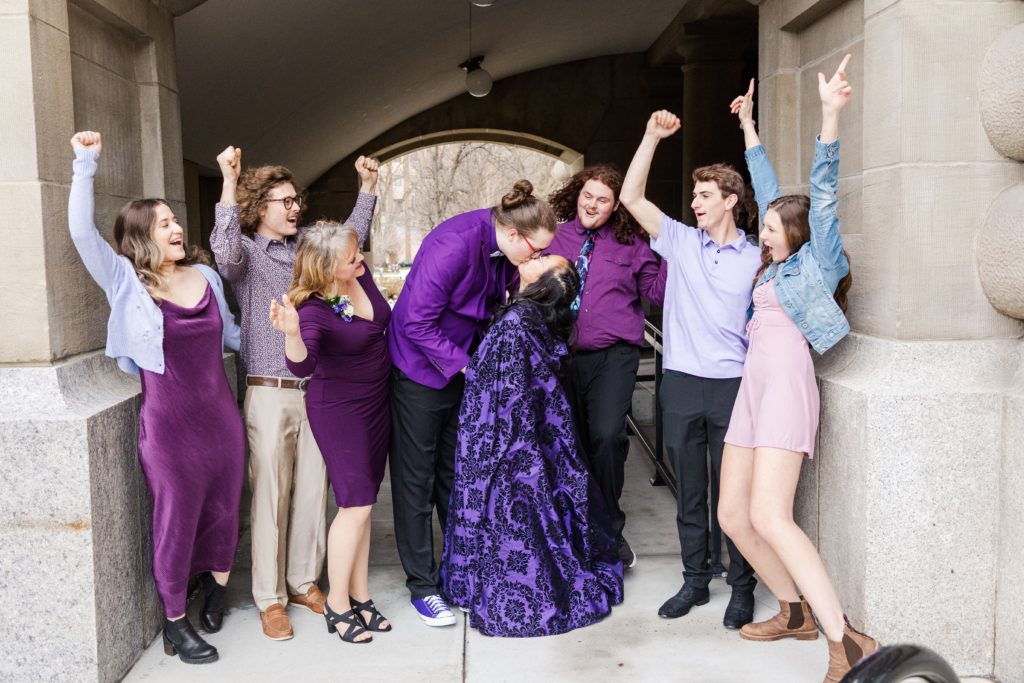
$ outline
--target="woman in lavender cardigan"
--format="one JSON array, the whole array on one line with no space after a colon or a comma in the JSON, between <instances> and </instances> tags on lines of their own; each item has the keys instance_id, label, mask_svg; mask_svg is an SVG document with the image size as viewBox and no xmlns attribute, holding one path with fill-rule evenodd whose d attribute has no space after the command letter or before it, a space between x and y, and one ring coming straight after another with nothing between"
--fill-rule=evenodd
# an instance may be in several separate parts
<instances>
[{"instance_id":1,"label":"woman in lavender cardigan","mask_svg":"<svg viewBox=\"0 0 1024 683\"><path fill-rule=\"evenodd\" d=\"M244 464L244 431L223 367L223 346L238 349L239 330L227 306L219 276L205 264L205 254L196 247L185 248L183 229L163 199L131 200L119 212L114 225L115 252L94 226L93 182L101 149L100 133L79 131L70 140L76 156L68 209L71 237L89 273L105 293L110 305L106 351L125 372L140 375L142 394L139 430L139 459L153 499L153 574L165 614L163 637L165 652L189 664L216 661L219 652L196 633L185 614L188 581L194 575L202 573L205 598L200 618L207 633L219 631L222 621L222 601L238 538L238 510Z\"/></svg>"}]
</instances>

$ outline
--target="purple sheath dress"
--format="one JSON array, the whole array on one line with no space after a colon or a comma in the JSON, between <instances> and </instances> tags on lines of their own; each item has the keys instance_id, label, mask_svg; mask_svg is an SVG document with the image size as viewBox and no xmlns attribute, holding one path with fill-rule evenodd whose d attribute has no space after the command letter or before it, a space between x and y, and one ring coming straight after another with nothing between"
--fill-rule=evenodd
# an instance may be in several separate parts
<instances>
[{"instance_id":1,"label":"purple sheath dress","mask_svg":"<svg viewBox=\"0 0 1024 683\"><path fill-rule=\"evenodd\" d=\"M321 299L311 298L298 307L301 336L307 350L307 358L298 363L288 360L288 368L298 377L310 377L305 399L310 427L324 460L337 504L341 509L375 504L384 472L389 443L390 419L388 380L391 365L386 333L392 310L377 288L368 269L357 278L372 304L373 320L354 316L348 322L334 312L331 306Z\"/></svg>"},{"instance_id":2,"label":"purple sheath dress","mask_svg":"<svg viewBox=\"0 0 1024 683\"><path fill-rule=\"evenodd\" d=\"M164 350L165 370L163 375L141 370L142 396L139 430L139 450L141 467L154 500L153 521L153 569L157 590L168 618L184 614L189 576L206 571L226 572L231 570L238 539L238 511L243 478L245 439L242 421L225 373L222 356L222 321L210 286L195 308L184 308L166 300L159 304L164 318Z\"/></svg>"}]
</instances>

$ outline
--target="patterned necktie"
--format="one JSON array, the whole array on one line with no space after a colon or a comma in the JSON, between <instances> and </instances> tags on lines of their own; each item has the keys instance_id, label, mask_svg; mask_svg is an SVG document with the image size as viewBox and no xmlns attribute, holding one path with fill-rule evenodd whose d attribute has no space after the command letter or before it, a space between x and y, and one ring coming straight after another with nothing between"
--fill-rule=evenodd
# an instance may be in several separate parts
<instances>
[{"instance_id":1,"label":"patterned necktie","mask_svg":"<svg viewBox=\"0 0 1024 683\"><path fill-rule=\"evenodd\" d=\"M594 236L597 230L587 229L585 231L586 236L575 265L579 278L580 284L578 293L570 307L574 313L578 313L580 306L582 294L589 270L590 257L594 248Z\"/></svg>"}]
</instances>

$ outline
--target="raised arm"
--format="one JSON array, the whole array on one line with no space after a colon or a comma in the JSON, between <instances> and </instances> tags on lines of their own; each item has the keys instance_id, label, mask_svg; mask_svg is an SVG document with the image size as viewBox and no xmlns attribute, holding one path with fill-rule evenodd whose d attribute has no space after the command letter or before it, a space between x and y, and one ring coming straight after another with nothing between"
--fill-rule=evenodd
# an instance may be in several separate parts
<instances>
[{"instance_id":1,"label":"raised arm","mask_svg":"<svg viewBox=\"0 0 1024 683\"><path fill-rule=\"evenodd\" d=\"M355 162L355 166L360 182L359 194L354 208L345 223L355 228L358 234L358 243L361 250L370 231L376 201L375 190L379 175L379 161L370 157L360 156Z\"/></svg>"},{"instance_id":2,"label":"raised arm","mask_svg":"<svg viewBox=\"0 0 1024 683\"><path fill-rule=\"evenodd\" d=\"M232 282L237 281L245 272L247 265L247 255L243 246L240 225L240 210L236 200L236 193L241 165L241 149L230 145L216 157L223 179L222 192L220 201L215 208L215 224L210 237L210 244L219 270L222 276Z\"/></svg>"},{"instance_id":3,"label":"raised arm","mask_svg":"<svg viewBox=\"0 0 1024 683\"><path fill-rule=\"evenodd\" d=\"M679 118L664 109L651 114L644 135L625 176L620 194L620 200L641 226L653 238L657 238L660 231L663 213L658 207L645 197L647 179L656 147L660 141L672 135L681 128Z\"/></svg>"},{"instance_id":4,"label":"raised arm","mask_svg":"<svg viewBox=\"0 0 1024 683\"><path fill-rule=\"evenodd\" d=\"M107 291L120 279L123 270L129 267L117 254L97 230L94 223L94 179L102 146L101 135L95 131L77 132L70 140L75 154L72 183L69 196L68 219L71 238L87 270L100 287Z\"/></svg>"},{"instance_id":5,"label":"raised arm","mask_svg":"<svg viewBox=\"0 0 1024 683\"><path fill-rule=\"evenodd\" d=\"M822 268L848 268L848 263L843 251L837 209L838 204L839 126L840 114L852 95L852 89L847 80L845 69L851 57L847 54L832 77L827 82L823 74L818 74L819 95L822 105L822 122L821 131L815 146L815 152L810 179L810 205L809 218L811 247Z\"/></svg>"},{"instance_id":6,"label":"raised arm","mask_svg":"<svg viewBox=\"0 0 1024 683\"><path fill-rule=\"evenodd\" d=\"M755 80L751 79L748 90L744 95L737 96L730 105L730 111L738 117L744 136L746 150L744 154L758 206L759 220L763 223L766 210L769 204L780 196L777 177L764 148L761 143L752 114L754 101Z\"/></svg>"},{"instance_id":7,"label":"raised arm","mask_svg":"<svg viewBox=\"0 0 1024 683\"><path fill-rule=\"evenodd\" d=\"M275 299L271 300L269 319L274 329L285 335L285 359L288 369L298 377L308 377L318 364L319 329L308 323L302 324L298 313L287 294L283 294L280 303Z\"/></svg>"}]
</instances>

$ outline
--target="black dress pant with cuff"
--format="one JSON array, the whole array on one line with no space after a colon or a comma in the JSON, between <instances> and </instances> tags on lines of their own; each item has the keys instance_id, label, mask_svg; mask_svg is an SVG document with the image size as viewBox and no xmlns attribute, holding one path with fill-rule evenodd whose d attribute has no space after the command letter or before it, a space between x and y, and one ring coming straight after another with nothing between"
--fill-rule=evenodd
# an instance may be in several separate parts
<instances>
[{"instance_id":1,"label":"black dress pant with cuff","mask_svg":"<svg viewBox=\"0 0 1024 683\"><path fill-rule=\"evenodd\" d=\"M660 388L660 406L666 455L676 474L677 524L684 570L684 582L703 589L707 587L712 577L710 566L708 488L712 481L716 489L720 475L725 436L740 384L741 378L709 379L666 369ZM753 590L756 585L753 569L726 535L727 548L730 559L727 582L735 590Z\"/></svg>"}]
</instances>

